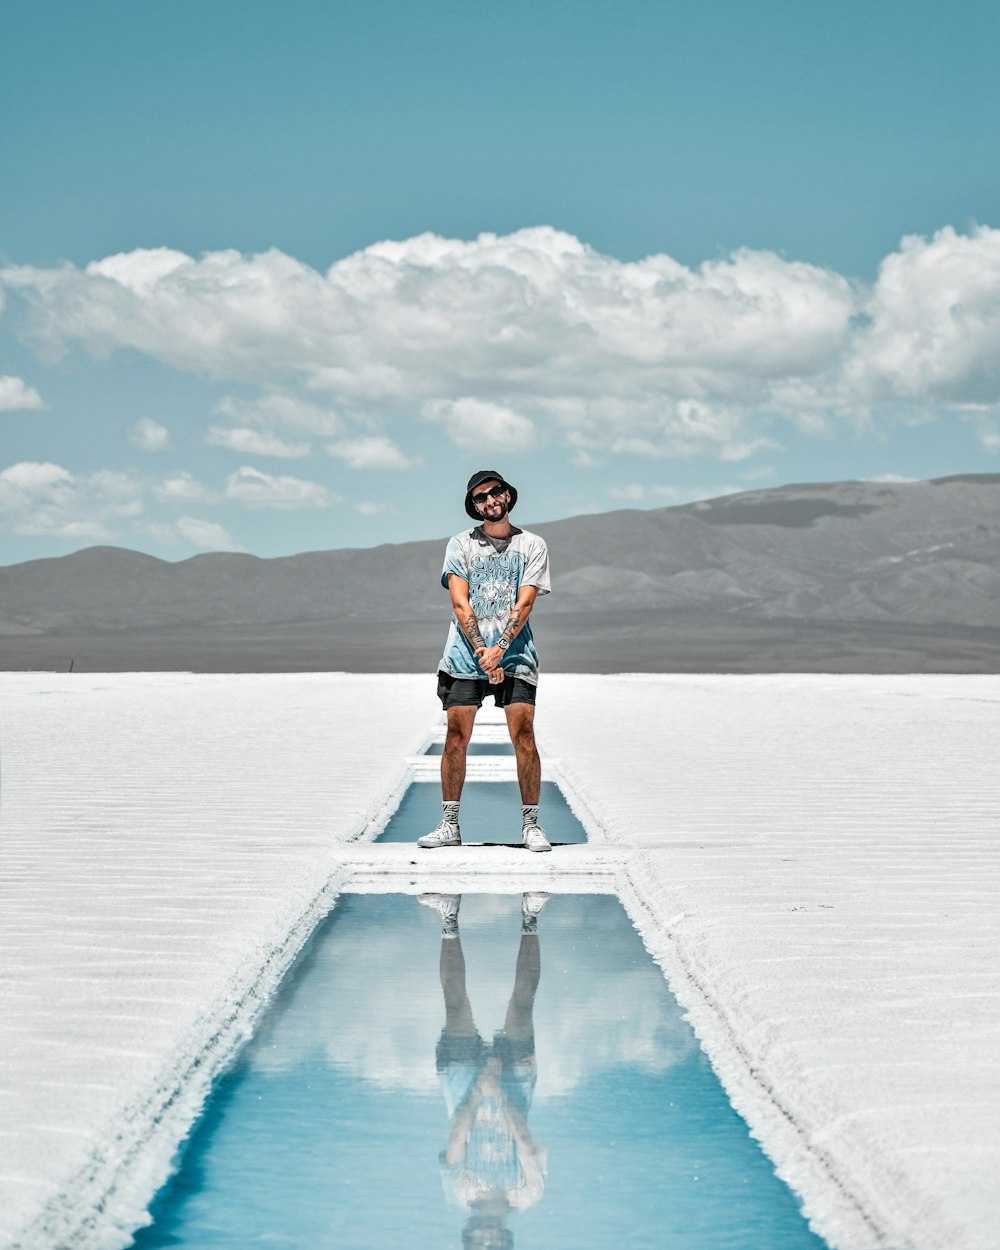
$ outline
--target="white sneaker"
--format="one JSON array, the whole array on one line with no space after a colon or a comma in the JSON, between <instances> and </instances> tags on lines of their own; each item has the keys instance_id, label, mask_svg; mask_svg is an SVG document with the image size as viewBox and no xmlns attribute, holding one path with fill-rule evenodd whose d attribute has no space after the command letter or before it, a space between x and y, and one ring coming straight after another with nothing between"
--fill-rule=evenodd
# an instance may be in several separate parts
<instances>
[{"instance_id":1,"label":"white sneaker","mask_svg":"<svg viewBox=\"0 0 1000 1250\"><path fill-rule=\"evenodd\" d=\"M417 896L420 903L437 911L443 920L443 931L446 936L456 936L458 931L458 917L461 895L456 894L424 893Z\"/></svg>"},{"instance_id":2,"label":"white sneaker","mask_svg":"<svg viewBox=\"0 0 1000 1250\"><path fill-rule=\"evenodd\" d=\"M545 835L544 830L538 825L524 827L522 833L523 844L529 851L538 852L551 851L551 846Z\"/></svg>"},{"instance_id":3,"label":"white sneaker","mask_svg":"<svg viewBox=\"0 0 1000 1250\"><path fill-rule=\"evenodd\" d=\"M421 848L428 849L434 849L444 847L453 847L462 845L460 830L458 826L442 821L434 830L418 839L416 845Z\"/></svg>"},{"instance_id":4,"label":"white sneaker","mask_svg":"<svg viewBox=\"0 0 1000 1250\"><path fill-rule=\"evenodd\" d=\"M522 916L527 919L537 917L549 899L550 893L538 891L536 892L525 892L522 896Z\"/></svg>"}]
</instances>

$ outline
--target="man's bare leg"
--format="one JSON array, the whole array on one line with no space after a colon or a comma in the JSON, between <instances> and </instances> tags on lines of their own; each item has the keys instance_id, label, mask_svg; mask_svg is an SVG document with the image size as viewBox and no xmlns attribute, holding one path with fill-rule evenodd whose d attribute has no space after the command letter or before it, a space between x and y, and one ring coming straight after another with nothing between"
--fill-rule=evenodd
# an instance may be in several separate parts
<instances>
[{"instance_id":1,"label":"man's bare leg","mask_svg":"<svg viewBox=\"0 0 1000 1250\"><path fill-rule=\"evenodd\" d=\"M528 703L514 703L508 705L505 710L510 737L515 751L517 772L522 804L538 806L541 774L540 760L535 742L533 724L535 707Z\"/></svg>"},{"instance_id":2,"label":"man's bare leg","mask_svg":"<svg viewBox=\"0 0 1000 1250\"><path fill-rule=\"evenodd\" d=\"M478 708L474 706L450 707L447 712L447 734L441 762L442 799L446 802L457 802L461 799L466 773L466 756Z\"/></svg>"},{"instance_id":3,"label":"man's bare leg","mask_svg":"<svg viewBox=\"0 0 1000 1250\"><path fill-rule=\"evenodd\" d=\"M477 710L475 706L450 707L447 712L447 735L441 761L442 807L442 821L435 829L417 840L417 846L426 849L461 846L459 814L459 805L466 774L466 754Z\"/></svg>"},{"instance_id":4,"label":"man's bare leg","mask_svg":"<svg viewBox=\"0 0 1000 1250\"><path fill-rule=\"evenodd\" d=\"M540 760L534 738L534 705L526 703L512 703L505 708L510 736L515 750L518 778L522 804L522 843L530 851L549 851L551 847L538 821L538 810L541 776Z\"/></svg>"},{"instance_id":5,"label":"man's bare leg","mask_svg":"<svg viewBox=\"0 0 1000 1250\"><path fill-rule=\"evenodd\" d=\"M530 1040L533 1036L533 1007L540 976L540 948L537 933L522 933L517 959L514 987L508 1004L504 1026L504 1033L513 1040Z\"/></svg>"},{"instance_id":6,"label":"man's bare leg","mask_svg":"<svg viewBox=\"0 0 1000 1250\"><path fill-rule=\"evenodd\" d=\"M448 1033L461 1036L474 1036L477 1032L466 987L466 967L460 939L457 935L453 938L443 938L441 945L439 970L446 1014L445 1029Z\"/></svg>"}]
</instances>

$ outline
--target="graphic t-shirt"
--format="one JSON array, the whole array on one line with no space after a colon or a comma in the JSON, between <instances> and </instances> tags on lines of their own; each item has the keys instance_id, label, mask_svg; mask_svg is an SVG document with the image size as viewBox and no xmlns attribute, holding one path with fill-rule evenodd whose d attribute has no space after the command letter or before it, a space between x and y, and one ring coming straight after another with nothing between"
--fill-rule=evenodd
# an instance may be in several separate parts
<instances>
[{"instance_id":1,"label":"graphic t-shirt","mask_svg":"<svg viewBox=\"0 0 1000 1250\"><path fill-rule=\"evenodd\" d=\"M470 603L484 641L489 646L494 645L503 631L522 585L534 585L540 595L550 592L547 546L542 538L526 531L515 531L504 551L497 551L478 527L454 536L448 543L442 574L442 584L447 590L449 574L455 573L469 582ZM453 615L444 654L438 668L457 678L487 680L474 655L472 646ZM529 620L520 630L503 656L501 664L506 674L537 684L538 662Z\"/></svg>"},{"instance_id":2,"label":"graphic t-shirt","mask_svg":"<svg viewBox=\"0 0 1000 1250\"><path fill-rule=\"evenodd\" d=\"M467 1209L492 1194L503 1192L511 1209L523 1210L537 1203L544 1193L547 1163L547 1149L528 1140L518 1149L517 1134L508 1110L506 1096L484 1097L477 1110L466 1146L466 1158L458 1164L448 1165L446 1151L440 1154L441 1177L446 1202Z\"/></svg>"}]
</instances>

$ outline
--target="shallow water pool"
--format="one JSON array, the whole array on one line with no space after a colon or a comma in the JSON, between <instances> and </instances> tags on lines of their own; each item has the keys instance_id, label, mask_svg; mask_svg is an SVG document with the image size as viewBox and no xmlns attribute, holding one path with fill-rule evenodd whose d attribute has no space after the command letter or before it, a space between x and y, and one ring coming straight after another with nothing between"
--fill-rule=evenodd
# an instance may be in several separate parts
<instances>
[{"instance_id":1,"label":"shallow water pool","mask_svg":"<svg viewBox=\"0 0 1000 1250\"><path fill-rule=\"evenodd\" d=\"M517 783L513 781L466 782L462 797L460 818L463 841L470 843L491 843L521 845L521 802ZM440 784L433 782L411 783L378 842L413 842L438 824L442 816ZM541 786L539 805L539 821L553 844L586 842L586 835L555 782L544 781Z\"/></svg>"},{"instance_id":2,"label":"shallow water pool","mask_svg":"<svg viewBox=\"0 0 1000 1250\"><path fill-rule=\"evenodd\" d=\"M454 896L344 895L272 1004L254 1039L221 1084L190 1141L175 1179L155 1200L155 1225L137 1236L137 1248L242 1249L256 1245L301 1250L463 1246L532 1248L624 1246L644 1250L822 1250L795 1203L729 1104L663 979L615 897L587 895L464 895L453 924Z\"/></svg>"}]
</instances>

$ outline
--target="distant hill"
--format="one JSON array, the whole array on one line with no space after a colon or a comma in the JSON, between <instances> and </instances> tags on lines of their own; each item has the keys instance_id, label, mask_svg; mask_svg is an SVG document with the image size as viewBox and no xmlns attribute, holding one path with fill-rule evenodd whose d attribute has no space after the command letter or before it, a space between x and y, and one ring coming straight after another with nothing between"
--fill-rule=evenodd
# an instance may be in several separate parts
<instances>
[{"instance_id":1,"label":"distant hill","mask_svg":"<svg viewBox=\"0 0 1000 1250\"><path fill-rule=\"evenodd\" d=\"M554 593L536 609L536 630L547 667L596 671L697 670L1000 671L1000 478L1000 474L959 476L906 484L854 482L793 485L733 495L683 506L588 515L535 526L520 510L516 520L544 536L550 547ZM0 668L42 667L249 670L357 669L364 672L433 669L443 641L448 601L439 584L443 540L303 554L266 560L243 554L203 554L175 564L121 548L93 547L68 556L0 567Z\"/></svg>"}]
</instances>

